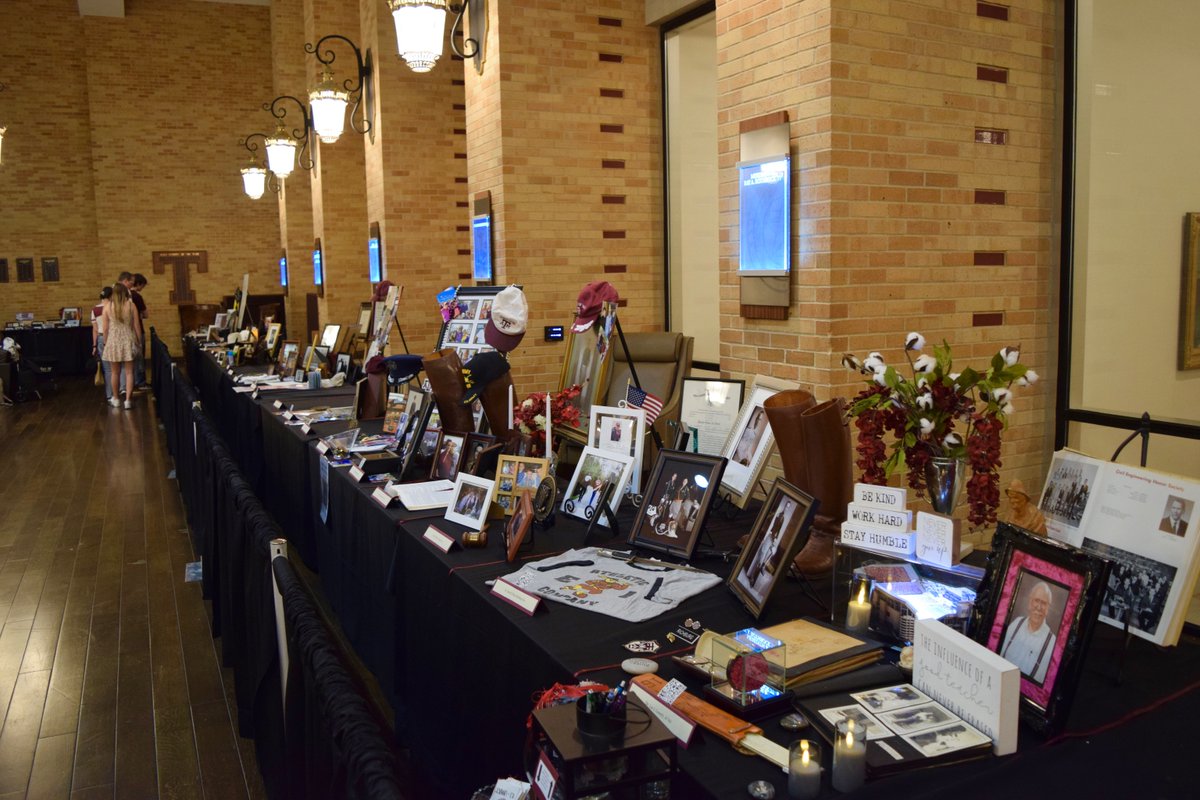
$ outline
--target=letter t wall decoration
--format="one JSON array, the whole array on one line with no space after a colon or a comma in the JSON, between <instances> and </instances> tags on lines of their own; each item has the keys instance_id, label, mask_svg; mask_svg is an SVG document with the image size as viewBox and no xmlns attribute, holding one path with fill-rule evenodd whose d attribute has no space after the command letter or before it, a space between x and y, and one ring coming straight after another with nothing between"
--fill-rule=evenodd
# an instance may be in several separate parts
<instances>
[{"instance_id":1,"label":"letter t wall decoration","mask_svg":"<svg viewBox=\"0 0 1200 800\"><path fill-rule=\"evenodd\" d=\"M190 273L193 268L198 273L207 273L207 251L171 251L169 252L153 252L153 273L159 275L164 274L169 267L173 274L173 288L169 295L169 302L174 305L195 303L195 294L190 285Z\"/></svg>"}]
</instances>

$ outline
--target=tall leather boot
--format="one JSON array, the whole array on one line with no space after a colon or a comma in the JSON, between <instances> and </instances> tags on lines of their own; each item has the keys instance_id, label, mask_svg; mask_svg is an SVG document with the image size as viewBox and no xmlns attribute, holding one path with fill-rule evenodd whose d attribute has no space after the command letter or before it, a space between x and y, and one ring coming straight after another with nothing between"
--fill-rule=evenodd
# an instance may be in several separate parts
<instances>
[{"instance_id":1,"label":"tall leather boot","mask_svg":"<svg viewBox=\"0 0 1200 800\"><path fill-rule=\"evenodd\" d=\"M801 423L802 414L816 405L815 397L808 391L801 389L779 391L765 400L763 406L782 461L785 479L802 490L808 491L809 479L808 463L805 451Z\"/></svg>"},{"instance_id":2,"label":"tall leather boot","mask_svg":"<svg viewBox=\"0 0 1200 800\"><path fill-rule=\"evenodd\" d=\"M473 417L470 407L462 403L465 390L461 362L454 349L446 348L423 358L423 366L435 396L443 430L461 433L467 433L475 430Z\"/></svg>"},{"instance_id":3,"label":"tall leather boot","mask_svg":"<svg viewBox=\"0 0 1200 800\"><path fill-rule=\"evenodd\" d=\"M846 516L847 506L853 495L852 451L849 428L844 418L845 400L839 397L808 409L801 416L801 433L808 470L808 485L801 487L820 501L809 542L795 559L796 568L803 574L815 576L828 575L833 563L834 541Z\"/></svg>"},{"instance_id":4,"label":"tall leather boot","mask_svg":"<svg viewBox=\"0 0 1200 800\"><path fill-rule=\"evenodd\" d=\"M513 384L510 370L489 383L480 394L479 398L489 425L492 435L496 436L497 441L506 441L510 438L511 430L508 423L509 399L509 391Z\"/></svg>"}]
</instances>

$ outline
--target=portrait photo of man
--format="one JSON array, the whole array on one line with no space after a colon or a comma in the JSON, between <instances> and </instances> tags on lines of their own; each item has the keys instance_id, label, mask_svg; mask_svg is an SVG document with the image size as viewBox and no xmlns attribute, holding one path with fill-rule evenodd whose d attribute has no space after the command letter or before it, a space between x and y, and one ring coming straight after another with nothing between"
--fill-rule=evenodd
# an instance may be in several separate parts
<instances>
[{"instance_id":1,"label":"portrait photo of man","mask_svg":"<svg viewBox=\"0 0 1200 800\"><path fill-rule=\"evenodd\" d=\"M1181 537L1186 535L1191 508L1191 503L1177 496L1170 496L1167 502L1165 512L1160 523L1159 530L1168 533Z\"/></svg>"},{"instance_id":2,"label":"portrait photo of man","mask_svg":"<svg viewBox=\"0 0 1200 800\"><path fill-rule=\"evenodd\" d=\"M999 653L1004 658L1017 666L1023 676L1040 685L1044 683L1057 641L1057 631L1065 609L1066 588L1053 585L1032 572L1022 571L1014 591L1009 620L1002 638Z\"/></svg>"}]
</instances>

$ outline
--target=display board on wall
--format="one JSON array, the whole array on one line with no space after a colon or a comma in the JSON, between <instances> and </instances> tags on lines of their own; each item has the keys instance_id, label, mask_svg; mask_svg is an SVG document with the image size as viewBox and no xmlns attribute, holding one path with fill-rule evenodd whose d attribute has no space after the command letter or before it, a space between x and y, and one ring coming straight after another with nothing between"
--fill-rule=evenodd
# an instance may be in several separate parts
<instances>
[{"instance_id":1,"label":"display board on wall","mask_svg":"<svg viewBox=\"0 0 1200 800\"><path fill-rule=\"evenodd\" d=\"M490 191L476 193L473 201L472 232L472 253L473 257L472 276L477 285L490 285L494 279L492 240L492 216Z\"/></svg>"},{"instance_id":2,"label":"display board on wall","mask_svg":"<svg viewBox=\"0 0 1200 800\"><path fill-rule=\"evenodd\" d=\"M369 226L368 251L369 279L370 283L375 284L383 280L382 246L379 222L372 222Z\"/></svg>"}]
</instances>

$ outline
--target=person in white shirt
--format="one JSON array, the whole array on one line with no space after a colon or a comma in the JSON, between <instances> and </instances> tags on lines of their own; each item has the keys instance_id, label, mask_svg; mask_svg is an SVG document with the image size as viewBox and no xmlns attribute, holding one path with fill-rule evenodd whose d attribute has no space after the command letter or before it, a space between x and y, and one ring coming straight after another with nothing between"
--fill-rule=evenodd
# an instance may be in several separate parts
<instances>
[{"instance_id":1,"label":"person in white shirt","mask_svg":"<svg viewBox=\"0 0 1200 800\"><path fill-rule=\"evenodd\" d=\"M1052 606L1052 592L1048 583L1040 581L1034 587L1028 598L1028 613L1010 622L1005 633L1000 655L1018 667L1022 675L1039 684L1044 683L1048 666L1055 649L1056 635L1045 622Z\"/></svg>"}]
</instances>

